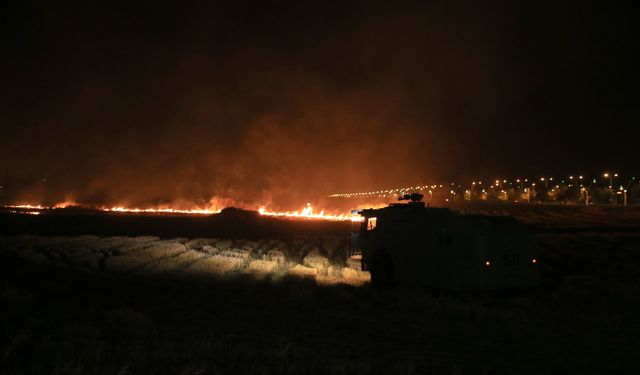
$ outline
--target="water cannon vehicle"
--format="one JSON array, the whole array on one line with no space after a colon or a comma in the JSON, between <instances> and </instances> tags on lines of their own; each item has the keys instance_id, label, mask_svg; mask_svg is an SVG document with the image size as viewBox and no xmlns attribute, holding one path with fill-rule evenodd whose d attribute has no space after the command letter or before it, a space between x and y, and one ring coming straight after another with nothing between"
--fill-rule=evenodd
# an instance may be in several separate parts
<instances>
[{"instance_id":1,"label":"water cannon vehicle","mask_svg":"<svg viewBox=\"0 0 640 375\"><path fill-rule=\"evenodd\" d=\"M481 291L533 287L539 283L538 241L534 231L511 216L496 216L458 213L446 208L426 207L420 194L411 194L399 198L409 203L396 203L383 208L357 210L363 221L353 223L349 256L353 259L360 259L362 270L370 272L372 285L376 287L385 287L409 285L420 285L437 289L456 291Z\"/></svg>"}]
</instances>

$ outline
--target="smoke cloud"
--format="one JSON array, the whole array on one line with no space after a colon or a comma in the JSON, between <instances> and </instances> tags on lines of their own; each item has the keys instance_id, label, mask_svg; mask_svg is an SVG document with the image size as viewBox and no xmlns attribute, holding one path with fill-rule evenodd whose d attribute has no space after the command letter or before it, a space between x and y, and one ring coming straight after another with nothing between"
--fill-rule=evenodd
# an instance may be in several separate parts
<instances>
[{"instance_id":1,"label":"smoke cloud","mask_svg":"<svg viewBox=\"0 0 640 375\"><path fill-rule=\"evenodd\" d=\"M3 127L0 143L0 201L51 203L71 200L83 204L145 206L170 205L177 208L234 205L251 208L296 209L306 202L331 204L323 198L330 193L384 188L496 173L517 173L528 162L529 172L536 173L568 153L560 145L530 159L525 150L538 147L558 120L570 127L556 132L556 138L579 140L588 137L576 132L575 118L599 118L600 113L579 112L583 99L545 95L557 89L572 91L581 75L569 76L551 90L540 83L538 75L554 71L555 66L532 67L566 46L548 44L548 35L533 33L523 22L523 10L507 6L472 6L447 8L437 5L411 5L394 9L361 3L319 5L183 5L180 9L144 4L115 3L107 6L70 4L58 9L23 5L8 22L10 53L2 68L3 88L0 117ZM570 159L559 163L559 167L574 167L583 161ZM589 52L589 45L577 45L574 56ZM552 26L561 27L563 18L548 20ZM574 142L573 152L589 146Z\"/></svg>"}]
</instances>

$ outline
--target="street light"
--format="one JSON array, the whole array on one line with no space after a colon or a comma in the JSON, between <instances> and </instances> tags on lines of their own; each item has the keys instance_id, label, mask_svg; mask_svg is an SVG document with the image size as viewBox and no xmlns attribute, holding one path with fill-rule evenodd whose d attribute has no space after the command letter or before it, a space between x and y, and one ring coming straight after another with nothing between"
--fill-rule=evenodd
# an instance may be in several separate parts
<instances>
[{"instance_id":1,"label":"street light","mask_svg":"<svg viewBox=\"0 0 640 375\"><path fill-rule=\"evenodd\" d=\"M633 183L635 182L636 178L637 177L632 177L626 186L623 191L624 193L624 205L626 206L628 201L627 198L627 193Z\"/></svg>"},{"instance_id":2,"label":"street light","mask_svg":"<svg viewBox=\"0 0 640 375\"><path fill-rule=\"evenodd\" d=\"M545 190L548 190L548 180L543 177L541 177L540 180L541 181L545 183Z\"/></svg>"},{"instance_id":3,"label":"street light","mask_svg":"<svg viewBox=\"0 0 640 375\"><path fill-rule=\"evenodd\" d=\"M517 185L518 183L518 187L521 191L523 189L523 185L520 179L516 179Z\"/></svg>"},{"instance_id":4,"label":"street light","mask_svg":"<svg viewBox=\"0 0 640 375\"><path fill-rule=\"evenodd\" d=\"M585 205L589 206L589 190L587 188L583 187L581 189L582 194L583 193L585 200Z\"/></svg>"},{"instance_id":5,"label":"street light","mask_svg":"<svg viewBox=\"0 0 640 375\"><path fill-rule=\"evenodd\" d=\"M609 178L609 188L611 189L613 185L613 181L612 183L614 177L618 177L618 174L616 173L610 174L612 173L605 172L603 176L606 178Z\"/></svg>"}]
</instances>

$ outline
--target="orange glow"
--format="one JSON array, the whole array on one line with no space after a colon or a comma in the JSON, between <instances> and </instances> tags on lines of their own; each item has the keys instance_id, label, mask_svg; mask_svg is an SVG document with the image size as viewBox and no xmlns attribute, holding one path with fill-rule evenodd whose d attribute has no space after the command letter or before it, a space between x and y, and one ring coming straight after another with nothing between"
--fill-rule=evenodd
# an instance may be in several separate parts
<instances>
[{"instance_id":1,"label":"orange glow","mask_svg":"<svg viewBox=\"0 0 640 375\"><path fill-rule=\"evenodd\" d=\"M51 208L46 206L38 205L23 204L19 204L17 205L10 205L4 206L8 208L21 209L28 209L39 210Z\"/></svg>"},{"instance_id":2,"label":"orange glow","mask_svg":"<svg viewBox=\"0 0 640 375\"><path fill-rule=\"evenodd\" d=\"M262 206L258 211L260 215L267 216L287 218L312 219L338 221L350 221L358 222L364 219L358 215L344 214L330 214L326 213L322 210L318 212L314 211L310 203L307 203L303 209L299 211L290 211L282 212L269 210ZM101 206L92 208L100 211L120 213L147 213L170 214L209 215L220 213L221 209L216 207L184 209L179 209L168 207L149 207L141 208L137 207L115 206L110 207L106 206ZM23 213L38 214L43 210L50 210L61 209L73 206L81 206L73 202L61 202L51 206L25 204L7 205L6 208L26 210L40 210L40 211L28 211Z\"/></svg>"},{"instance_id":3,"label":"orange glow","mask_svg":"<svg viewBox=\"0 0 640 375\"><path fill-rule=\"evenodd\" d=\"M218 209L186 209L160 208L135 208L120 206L109 207L103 206L93 208L101 211L112 212L135 213L169 213L192 214L199 214L206 215L218 213L222 210ZM26 204L7 205L6 208L36 210L48 210L61 209L69 207L77 206L81 207L82 206L74 202L62 202L49 206Z\"/></svg>"},{"instance_id":4,"label":"orange glow","mask_svg":"<svg viewBox=\"0 0 640 375\"><path fill-rule=\"evenodd\" d=\"M300 211L277 212L273 211L269 211L262 207L257 211L262 215L280 217L295 218L318 219L338 221L345 221L349 220L354 221L360 221L363 219L358 216L347 215L341 214L333 215L335 214L326 214L323 210L317 213L313 211L311 206L308 202L307 205Z\"/></svg>"},{"instance_id":5,"label":"orange glow","mask_svg":"<svg viewBox=\"0 0 640 375\"><path fill-rule=\"evenodd\" d=\"M491 264L491 262L489 261L485 261L485 264L488 268Z\"/></svg>"},{"instance_id":6,"label":"orange glow","mask_svg":"<svg viewBox=\"0 0 640 375\"><path fill-rule=\"evenodd\" d=\"M222 210L216 209L186 209L160 208L131 208L119 206L114 207L100 207L97 209L104 211L112 212L133 213L169 213L188 214L207 215L219 213Z\"/></svg>"},{"instance_id":7,"label":"orange glow","mask_svg":"<svg viewBox=\"0 0 640 375\"><path fill-rule=\"evenodd\" d=\"M55 208L65 208L75 206L79 206L79 204L73 201L66 201L64 202L57 203L52 207Z\"/></svg>"}]
</instances>

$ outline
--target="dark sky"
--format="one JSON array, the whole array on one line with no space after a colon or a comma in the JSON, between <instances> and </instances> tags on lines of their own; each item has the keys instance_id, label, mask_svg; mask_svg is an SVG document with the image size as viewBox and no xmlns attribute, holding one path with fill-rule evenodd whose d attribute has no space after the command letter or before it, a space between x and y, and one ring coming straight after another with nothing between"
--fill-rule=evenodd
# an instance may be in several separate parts
<instances>
[{"instance_id":1,"label":"dark sky","mask_svg":"<svg viewBox=\"0 0 640 375\"><path fill-rule=\"evenodd\" d=\"M0 97L0 202L39 201L48 203L68 199L86 203L144 205L170 203L182 205L201 204L216 196L248 204L258 202L280 207L332 193L457 179L571 173L595 173L612 167L630 173L638 170L638 67L633 12L621 2L544 3L459 1L398 3L365 1L273 2L153 2L111 1L99 5L95 2L22 2L1 12L3 43Z\"/></svg>"}]
</instances>

